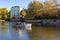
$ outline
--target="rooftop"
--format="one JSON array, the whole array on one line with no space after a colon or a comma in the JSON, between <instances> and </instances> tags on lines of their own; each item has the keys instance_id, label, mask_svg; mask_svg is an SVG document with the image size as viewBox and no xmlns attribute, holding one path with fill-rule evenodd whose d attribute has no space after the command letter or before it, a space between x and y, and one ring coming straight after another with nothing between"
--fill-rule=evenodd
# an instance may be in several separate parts
<instances>
[{"instance_id":1,"label":"rooftop","mask_svg":"<svg viewBox=\"0 0 60 40\"><path fill-rule=\"evenodd\" d=\"M19 7L21 6L14 6L11 8Z\"/></svg>"}]
</instances>

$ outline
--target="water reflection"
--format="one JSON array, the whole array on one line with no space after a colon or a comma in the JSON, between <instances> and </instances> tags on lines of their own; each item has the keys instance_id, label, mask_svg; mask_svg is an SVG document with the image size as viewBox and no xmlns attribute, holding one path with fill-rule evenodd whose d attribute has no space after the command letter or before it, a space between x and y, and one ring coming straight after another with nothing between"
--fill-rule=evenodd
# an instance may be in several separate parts
<instances>
[{"instance_id":1,"label":"water reflection","mask_svg":"<svg viewBox=\"0 0 60 40\"><path fill-rule=\"evenodd\" d=\"M20 29L22 30L19 29L17 30L11 27L13 26L9 25L11 23L6 22L8 23L2 22L0 24L0 40L29 40L28 32L26 30Z\"/></svg>"},{"instance_id":2,"label":"water reflection","mask_svg":"<svg viewBox=\"0 0 60 40\"><path fill-rule=\"evenodd\" d=\"M38 28L34 27L33 28L33 29L31 33L30 34L31 40L60 40L60 29L55 27L36 27Z\"/></svg>"},{"instance_id":3,"label":"water reflection","mask_svg":"<svg viewBox=\"0 0 60 40\"><path fill-rule=\"evenodd\" d=\"M28 34L26 30L19 30L18 34L19 32L19 36L20 40L29 40L29 38Z\"/></svg>"},{"instance_id":4,"label":"water reflection","mask_svg":"<svg viewBox=\"0 0 60 40\"><path fill-rule=\"evenodd\" d=\"M24 29L19 29L17 30L13 28L12 27L9 22L0 22L0 40L60 40L60 28L56 27L44 27L38 26L40 27L36 26L32 26L32 30L29 31ZM13 23L12 22L12 24L13 24Z\"/></svg>"},{"instance_id":5,"label":"water reflection","mask_svg":"<svg viewBox=\"0 0 60 40\"><path fill-rule=\"evenodd\" d=\"M4 21L0 21L0 25L7 25L7 22Z\"/></svg>"}]
</instances>

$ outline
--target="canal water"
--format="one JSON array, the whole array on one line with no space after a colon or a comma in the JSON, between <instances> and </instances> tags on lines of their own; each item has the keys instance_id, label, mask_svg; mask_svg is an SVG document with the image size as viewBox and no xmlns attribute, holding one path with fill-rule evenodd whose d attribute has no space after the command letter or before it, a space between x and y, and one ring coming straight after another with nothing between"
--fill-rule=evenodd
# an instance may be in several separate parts
<instances>
[{"instance_id":1,"label":"canal water","mask_svg":"<svg viewBox=\"0 0 60 40\"><path fill-rule=\"evenodd\" d=\"M55 27L47 26L49 27L45 26L46 27L40 26L32 26L32 30L19 29L15 30L17 29L12 28L11 24L12 24L14 23L4 22L0 22L0 40L60 40L60 28L59 27Z\"/></svg>"}]
</instances>

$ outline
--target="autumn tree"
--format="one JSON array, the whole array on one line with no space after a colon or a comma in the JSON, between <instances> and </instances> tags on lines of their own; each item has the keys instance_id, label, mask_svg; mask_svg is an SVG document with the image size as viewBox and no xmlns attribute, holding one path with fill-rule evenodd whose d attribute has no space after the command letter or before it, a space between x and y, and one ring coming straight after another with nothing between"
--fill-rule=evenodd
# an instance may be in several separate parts
<instances>
[{"instance_id":1,"label":"autumn tree","mask_svg":"<svg viewBox=\"0 0 60 40\"><path fill-rule=\"evenodd\" d=\"M43 3L40 2L35 0L36 1L30 2L29 6L28 4L27 15L25 15L29 18L33 18L32 19L34 18L38 18L39 16L39 19L42 15L47 18L51 18L56 16L57 12L57 8L55 4L51 2L47 1L46 1Z\"/></svg>"},{"instance_id":2,"label":"autumn tree","mask_svg":"<svg viewBox=\"0 0 60 40\"><path fill-rule=\"evenodd\" d=\"M44 9L41 10L43 10L43 14L44 13L49 16L46 16L50 18L51 18L55 16L56 16L57 12L57 9L54 3L52 3L47 1L45 2L44 3Z\"/></svg>"},{"instance_id":3,"label":"autumn tree","mask_svg":"<svg viewBox=\"0 0 60 40\"><path fill-rule=\"evenodd\" d=\"M47 1L45 2L44 3L45 8L51 8L55 7L55 4L51 2Z\"/></svg>"},{"instance_id":4,"label":"autumn tree","mask_svg":"<svg viewBox=\"0 0 60 40\"><path fill-rule=\"evenodd\" d=\"M23 10L21 10L20 14L20 18L24 18L26 16L26 12Z\"/></svg>"},{"instance_id":5,"label":"autumn tree","mask_svg":"<svg viewBox=\"0 0 60 40\"><path fill-rule=\"evenodd\" d=\"M40 16L42 14L40 10L42 7L43 9L43 6L41 2L37 1L32 1L34 2L30 2L30 4L28 6L28 15L30 18L34 18L36 16Z\"/></svg>"},{"instance_id":6,"label":"autumn tree","mask_svg":"<svg viewBox=\"0 0 60 40\"><path fill-rule=\"evenodd\" d=\"M9 15L8 12L9 11L5 8L1 8L0 11L1 11L0 16L1 14L1 19L3 20L7 20Z\"/></svg>"}]
</instances>

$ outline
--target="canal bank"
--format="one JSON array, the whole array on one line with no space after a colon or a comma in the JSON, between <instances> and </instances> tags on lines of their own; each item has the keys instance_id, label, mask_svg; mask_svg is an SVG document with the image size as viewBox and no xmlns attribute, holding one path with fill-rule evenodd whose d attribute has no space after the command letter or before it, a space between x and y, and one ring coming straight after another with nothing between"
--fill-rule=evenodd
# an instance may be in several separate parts
<instances>
[{"instance_id":1,"label":"canal bank","mask_svg":"<svg viewBox=\"0 0 60 40\"><path fill-rule=\"evenodd\" d=\"M24 19L26 20L17 19L13 19L7 22L22 22L31 23L32 25L43 26L60 26L60 20L56 19L46 19L34 20L30 20ZM3 22L2 20L1 22Z\"/></svg>"},{"instance_id":2,"label":"canal bank","mask_svg":"<svg viewBox=\"0 0 60 40\"><path fill-rule=\"evenodd\" d=\"M27 23L32 23L34 25L38 25L49 26L60 26L60 20L50 19L49 20L45 19L43 20L26 20Z\"/></svg>"},{"instance_id":3,"label":"canal bank","mask_svg":"<svg viewBox=\"0 0 60 40\"><path fill-rule=\"evenodd\" d=\"M9 21L12 22L23 22L30 23L34 25L37 25L42 26L40 25L45 26L60 26L60 20L56 19L46 19L34 20L28 19L30 20L26 19L23 20L19 19L13 19Z\"/></svg>"}]
</instances>

